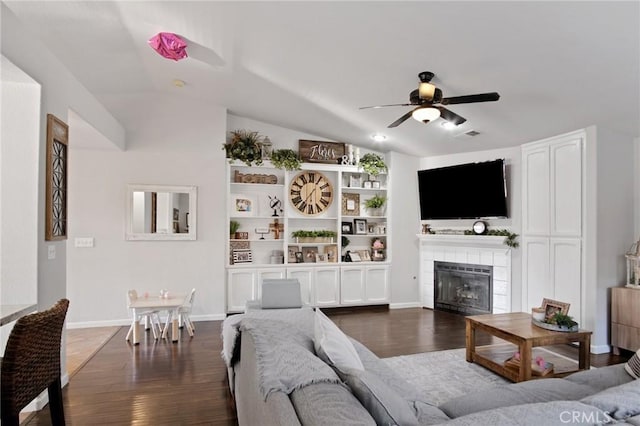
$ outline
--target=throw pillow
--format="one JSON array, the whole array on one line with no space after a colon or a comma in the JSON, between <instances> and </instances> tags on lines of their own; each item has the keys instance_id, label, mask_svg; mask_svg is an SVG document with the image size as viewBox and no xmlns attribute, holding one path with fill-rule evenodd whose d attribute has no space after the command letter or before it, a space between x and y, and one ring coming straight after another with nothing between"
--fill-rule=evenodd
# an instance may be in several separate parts
<instances>
[{"instance_id":1,"label":"throw pillow","mask_svg":"<svg viewBox=\"0 0 640 426\"><path fill-rule=\"evenodd\" d=\"M409 425L418 425L418 421L415 415L413 409L408 402L376 376L368 371L350 370L337 371L339 376L349 387L356 397L374 419L378 425L396 425L400 426Z\"/></svg>"},{"instance_id":2,"label":"throw pillow","mask_svg":"<svg viewBox=\"0 0 640 426\"><path fill-rule=\"evenodd\" d=\"M327 317L322 313L320 309L316 309L314 328L314 345L317 355L330 365L342 371L349 369L363 371L364 367L353 345L346 335Z\"/></svg>"},{"instance_id":3,"label":"throw pillow","mask_svg":"<svg viewBox=\"0 0 640 426\"><path fill-rule=\"evenodd\" d=\"M611 417L617 420L621 420L633 416L640 415L640 381L634 380L628 383L610 388L579 400L584 403L598 408L604 411Z\"/></svg>"},{"instance_id":4,"label":"throw pillow","mask_svg":"<svg viewBox=\"0 0 640 426\"><path fill-rule=\"evenodd\" d=\"M632 377L636 379L640 379L640 348L629 360L625 365L625 369Z\"/></svg>"}]
</instances>

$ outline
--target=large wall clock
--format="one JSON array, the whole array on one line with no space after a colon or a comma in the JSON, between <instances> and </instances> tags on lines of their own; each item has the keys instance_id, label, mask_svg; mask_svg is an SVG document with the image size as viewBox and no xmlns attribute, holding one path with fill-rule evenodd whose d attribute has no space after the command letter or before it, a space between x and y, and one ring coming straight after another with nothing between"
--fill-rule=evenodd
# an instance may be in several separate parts
<instances>
[{"instance_id":1,"label":"large wall clock","mask_svg":"<svg viewBox=\"0 0 640 426\"><path fill-rule=\"evenodd\" d=\"M324 212L331 204L333 200L333 186L326 176L316 171L303 171L294 177L290 183L289 194L290 201L293 207L301 213L308 216L313 216Z\"/></svg>"}]
</instances>

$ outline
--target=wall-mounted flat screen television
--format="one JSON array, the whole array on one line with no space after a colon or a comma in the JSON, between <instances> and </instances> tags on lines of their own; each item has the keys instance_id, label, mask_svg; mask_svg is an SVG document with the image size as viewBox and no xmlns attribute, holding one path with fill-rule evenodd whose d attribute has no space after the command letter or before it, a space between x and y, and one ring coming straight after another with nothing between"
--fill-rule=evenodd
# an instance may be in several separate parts
<instances>
[{"instance_id":1,"label":"wall-mounted flat screen television","mask_svg":"<svg viewBox=\"0 0 640 426\"><path fill-rule=\"evenodd\" d=\"M507 195L504 159L499 159L491 161L464 164L418 171L418 178L421 220L453 219L507 218Z\"/></svg>"}]
</instances>

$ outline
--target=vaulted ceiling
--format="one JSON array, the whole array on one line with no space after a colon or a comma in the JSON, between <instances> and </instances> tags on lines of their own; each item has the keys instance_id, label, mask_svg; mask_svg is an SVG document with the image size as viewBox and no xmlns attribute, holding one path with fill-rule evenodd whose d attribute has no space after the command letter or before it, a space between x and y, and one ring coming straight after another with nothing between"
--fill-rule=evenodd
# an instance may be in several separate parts
<instances>
[{"instance_id":1,"label":"vaulted ceiling","mask_svg":"<svg viewBox=\"0 0 640 426\"><path fill-rule=\"evenodd\" d=\"M392 150L424 156L507 147L596 124L635 137L640 137L640 2L565 2L403 1L383 2L347 1L343 2L93 1L6 1L6 5L43 40L61 61L126 126L129 112L127 99L145 97L156 100L158 93L194 99L226 107L230 113L382 151ZM496 91L502 96L498 102L452 105L448 108L469 120L452 131L442 127L439 120L426 124L410 119L395 129L386 126L411 109L407 107L359 110L361 106L407 102L422 70L436 73L432 82L442 90L445 97ZM146 40L160 31L176 33L187 40L189 58L176 62L164 59L149 47ZM386 134L388 139L380 144L370 139L374 131ZM175 78L186 82L181 89L172 84ZM462 135L471 130L479 132L475 137Z\"/></svg>"}]
</instances>

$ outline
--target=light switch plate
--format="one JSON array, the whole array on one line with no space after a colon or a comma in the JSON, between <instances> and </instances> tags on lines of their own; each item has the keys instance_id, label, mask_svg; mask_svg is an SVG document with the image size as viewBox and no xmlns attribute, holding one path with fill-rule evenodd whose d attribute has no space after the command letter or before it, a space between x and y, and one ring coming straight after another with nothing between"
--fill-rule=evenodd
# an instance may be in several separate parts
<instances>
[{"instance_id":1,"label":"light switch plate","mask_svg":"<svg viewBox=\"0 0 640 426\"><path fill-rule=\"evenodd\" d=\"M74 245L78 248L90 248L94 247L94 238L92 237L77 237L79 238L75 238Z\"/></svg>"},{"instance_id":2,"label":"light switch plate","mask_svg":"<svg viewBox=\"0 0 640 426\"><path fill-rule=\"evenodd\" d=\"M52 260L56 258L56 249L55 245L49 245L48 247L47 245L47 250L48 260Z\"/></svg>"}]
</instances>

